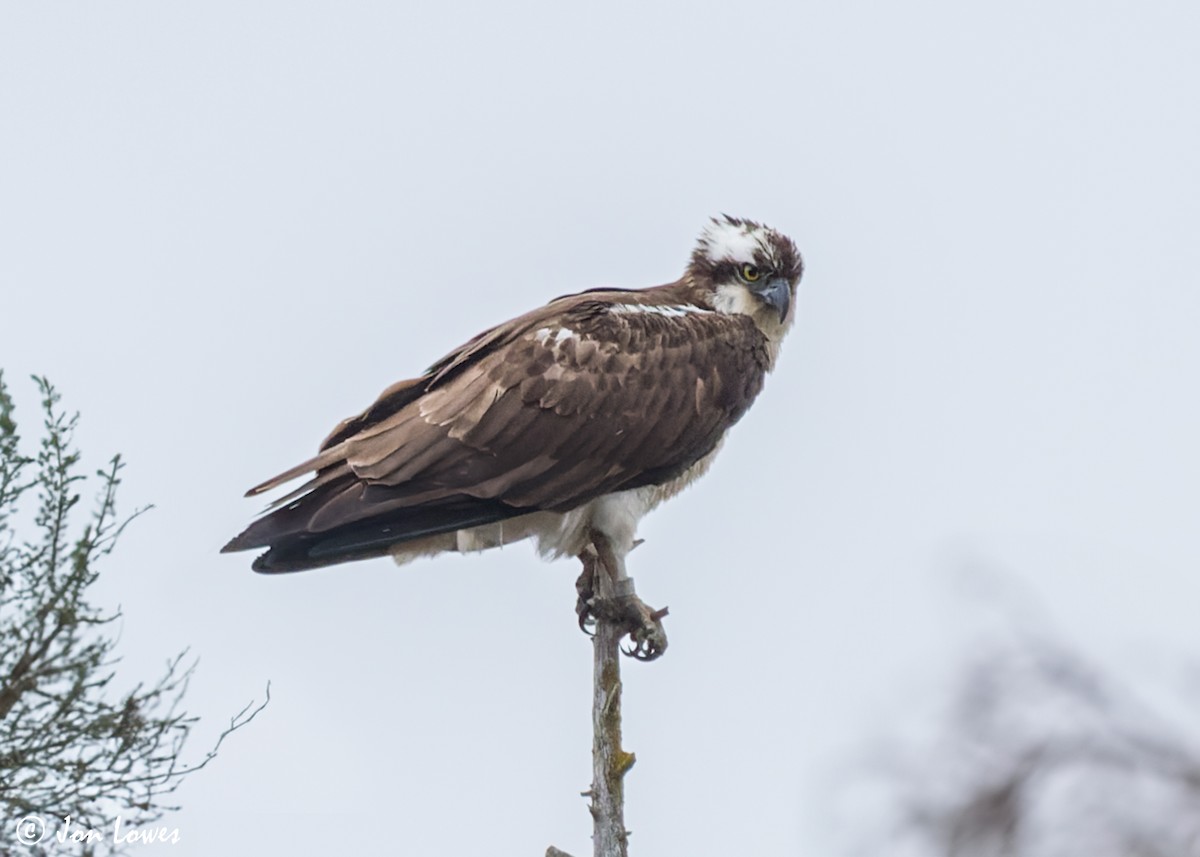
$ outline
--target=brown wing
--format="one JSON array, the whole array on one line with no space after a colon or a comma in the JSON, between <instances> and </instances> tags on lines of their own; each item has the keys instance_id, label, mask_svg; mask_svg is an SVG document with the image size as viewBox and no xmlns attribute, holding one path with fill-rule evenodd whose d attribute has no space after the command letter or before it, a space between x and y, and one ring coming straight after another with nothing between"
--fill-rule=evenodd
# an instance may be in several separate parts
<instances>
[{"instance_id":1,"label":"brown wing","mask_svg":"<svg viewBox=\"0 0 1200 857\"><path fill-rule=\"evenodd\" d=\"M667 481L712 450L727 428L743 414L761 388L767 365L764 339L749 318L699 310L614 308L614 299L585 294L557 303L483 334L435 366L423 378L393 386L365 413L338 426L319 456L259 487L271 487L314 469L318 476L283 500L289 502L258 521L226 548L232 550L268 546L273 549L255 565L265 570L310 567L385 553L388 547L413 538L485 523L540 509L565 511L606 493Z\"/></svg>"}]
</instances>

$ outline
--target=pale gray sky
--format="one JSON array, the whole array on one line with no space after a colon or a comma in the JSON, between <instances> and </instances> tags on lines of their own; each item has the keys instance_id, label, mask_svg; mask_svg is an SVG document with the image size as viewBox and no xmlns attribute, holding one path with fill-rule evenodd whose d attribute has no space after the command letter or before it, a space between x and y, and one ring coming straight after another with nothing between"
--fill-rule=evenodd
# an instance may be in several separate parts
<instances>
[{"instance_id":1,"label":"pale gray sky","mask_svg":"<svg viewBox=\"0 0 1200 857\"><path fill-rule=\"evenodd\" d=\"M201 656L189 708L205 717L194 752L271 679L274 704L181 792L179 855L403 853L540 855L549 844L586 854L591 824L579 793L590 781L589 645L573 624L574 563L541 564L526 547L396 568L383 561L275 579L251 574L248 556L215 553L259 508L240 492L309 454L332 425L479 330L565 292L605 284L642 287L676 278L706 217L721 212L763 220L793 236L808 260L797 325L760 401L736 429L710 476L647 519L631 568L647 601L670 604L671 650L660 663L627 665L628 821L636 854L830 854L827 790L848 757L941 676L973 634L969 610L945 595L953 570L971 562L1018 572L1069 635L1115 668L1144 669L1158 654L1199 648L1200 296L1200 11L1188 2L443 4L295 2L105 2L9 2L0 7L0 357L31 435L37 404L28 373L47 373L84 418L78 438L94 466L116 450L128 457L124 505L157 504L128 534L104 578L103 595L124 605L125 677L147 676L185 645Z\"/></svg>"}]
</instances>

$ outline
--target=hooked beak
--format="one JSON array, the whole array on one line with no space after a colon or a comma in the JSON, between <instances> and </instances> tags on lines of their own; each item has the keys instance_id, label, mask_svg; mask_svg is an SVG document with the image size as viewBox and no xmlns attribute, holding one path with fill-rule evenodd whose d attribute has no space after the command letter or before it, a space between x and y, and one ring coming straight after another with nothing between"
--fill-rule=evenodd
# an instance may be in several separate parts
<instances>
[{"instance_id":1,"label":"hooked beak","mask_svg":"<svg viewBox=\"0 0 1200 857\"><path fill-rule=\"evenodd\" d=\"M765 303L777 311L780 323L784 321L787 316L791 302L791 292L790 285L787 279L782 277L777 277L769 280L754 290L758 297Z\"/></svg>"}]
</instances>

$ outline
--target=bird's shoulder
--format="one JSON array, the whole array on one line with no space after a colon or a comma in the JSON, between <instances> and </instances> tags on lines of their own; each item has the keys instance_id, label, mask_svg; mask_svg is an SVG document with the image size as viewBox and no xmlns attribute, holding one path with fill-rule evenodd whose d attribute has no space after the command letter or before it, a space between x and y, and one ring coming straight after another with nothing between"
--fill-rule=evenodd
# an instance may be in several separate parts
<instances>
[{"instance_id":1,"label":"bird's shoulder","mask_svg":"<svg viewBox=\"0 0 1200 857\"><path fill-rule=\"evenodd\" d=\"M530 368L571 367L593 371L613 371L614 361L606 359L618 353L633 357L659 352L662 356L683 351L695 359L700 351L766 353L767 341L750 317L722 313L675 283L644 290L597 289L558 298L538 310L482 335L433 367L435 382L443 379L455 369L501 351L506 360L523 356Z\"/></svg>"}]
</instances>

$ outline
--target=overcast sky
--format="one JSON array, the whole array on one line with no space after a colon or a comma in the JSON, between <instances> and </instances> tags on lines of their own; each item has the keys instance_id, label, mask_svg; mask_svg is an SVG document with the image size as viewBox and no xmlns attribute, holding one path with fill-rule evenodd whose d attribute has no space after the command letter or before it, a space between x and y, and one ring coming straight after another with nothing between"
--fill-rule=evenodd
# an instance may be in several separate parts
<instances>
[{"instance_id":1,"label":"overcast sky","mask_svg":"<svg viewBox=\"0 0 1200 857\"><path fill-rule=\"evenodd\" d=\"M396 568L385 560L272 579L250 573L248 556L216 553L260 508L243 490L309 455L333 424L480 330L564 293L599 285L650 286L677 278L707 217L720 212L762 220L793 236L808 261L796 323L774 376L705 479L646 520L630 567L647 602L670 605L670 652L656 664L626 664L626 745L639 756L626 787L635 855L829 854L838 835L828 794L862 748L941 680L976 635L977 603L953 594L964 567L1015 574L1069 638L1114 668L1146 673L1200 648L1200 402L1200 239L1200 13L1193 2L424 4L368 2L96 2L0 4L0 359L30 438L38 418L30 373L48 374L83 419L78 438L92 467L119 450L127 457L124 509L153 502L109 561L99 595L124 607L123 679L151 678L182 647L201 657L188 708L204 718L190 750L198 756L228 717L272 681L273 704L180 791L178 855L289 853L541 855L548 844L590 854L583 790L590 782L590 645L574 625L574 562L541 563L526 546Z\"/></svg>"}]
</instances>

